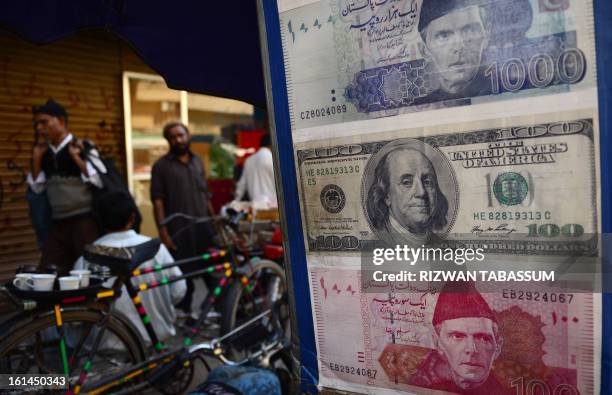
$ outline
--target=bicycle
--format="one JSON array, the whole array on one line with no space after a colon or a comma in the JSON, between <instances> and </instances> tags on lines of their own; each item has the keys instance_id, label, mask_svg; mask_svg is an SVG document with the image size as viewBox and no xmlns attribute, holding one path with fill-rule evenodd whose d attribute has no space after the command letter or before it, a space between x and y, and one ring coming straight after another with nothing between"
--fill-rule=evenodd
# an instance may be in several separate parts
<instances>
[{"instance_id":1,"label":"bicycle","mask_svg":"<svg viewBox=\"0 0 612 395\"><path fill-rule=\"evenodd\" d=\"M217 216L211 218L214 226L221 238L221 246L226 250L239 257L243 257L246 259L263 258L259 264L260 269L268 268L275 271L278 265L282 265L282 246L274 249L272 254L267 254L267 248L263 249L253 242L253 226L254 220L248 221L249 225L248 230L249 234L245 234L241 227L241 222L249 217L247 212L228 209L227 216ZM221 316L220 328L222 333L227 332L253 314L246 311L252 304L247 300L242 300L243 296L242 287L237 284L230 287L227 293L230 300L237 300L228 308L232 311L225 311ZM196 217L180 213L175 213L163 220L160 224L165 225L178 218L187 221L187 225L177 230L174 237L191 226L208 221L208 217ZM273 224L273 221L259 221L266 224ZM274 288L276 284L269 284L269 288ZM244 317L237 320L236 317Z\"/></svg>"},{"instance_id":2,"label":"bicycle","mask_svg":"<svg viewBox=\"0 0 612 395\"><path fill-rule=\"evenodd\" d=\"M261 242L259 239L259 232L268 231L272 231L280 225L277 221L256 219L256 216L246 211L240 211L229 207L225 209L230 221L222 221L216 220L212 222L221 240L221 246L228 248L233 248L238 252L246 256L260 256L264 254L261 248ZM180 215L184 218L189 219L193 219L194 217Z\"/></svg>"},{"instance_id":3,"label":"bicycle","mask_svg":"<svg viewBox=\"0 0 612 395\"><path fill-rule=\"evenodd\" d=\"M250 304L258 307L253 314L259 311L258 320L263 322L262 311L273 303L280 291L286 290L284 273L280 267L272 262L252 259L245 264L239 265L236 256L224 263L212 263L202 269L187 275L141 284L137 287L131 284L131 278L198 260L210 261L232 255L223 250L165 265L158 265L141 270L137 266L153 257L159 247L159 240L152 240L137 247L116 249L97 246L90 247L86 253L87 260L109 268L116 279L111 289L93 286L90 290L73 295L60 292L61 299L38 300L37 309L23 310L20 317L0 326L7 335L0 345L0 366L3 372L24 373L37 368L40 374L61 371L70 376L74 394L83 391L99 393L134 380L138 382L137 387L152 385L161 382L160 377L173 373L175 387L165 391L171 393L181 393L192 379L193 366L190 362L198 356L195 351L209 348L193 348L193 336L201 330L208 312L216 300L230 284L233 288L239 287L242 292L233 291L225 300L223 309L234 315L244 294L252 294ZM189 277L214 272L222 274L217 286L206 298L197 321L189 330L182 347L169 351L158 339L139 297L138 293ZM233 319L232 325L239 329L212 341L215 345L213 355L226 363L235 359L233 350L240 349L242 355L247 355L234 363L245 363L252 360L252 355L268 355L274 349L277 354L281 338L272 336L274 347L265 342L236 346L231 340L236 334L252 327L255 322L251 319ZM120 293L124 284L140 316L157 354L147 358L137 331L129 322L113 311L114 302ZM111 342L122 352L113 352L111 358L99 352L100 345ZM91 383L97 369L117 380L102 379ZM78 339L69 344L65 341L66 333L79 333ZM266 293L258 298L252 296L256 287L265 288ZM170 372L168 366L175 368L178 360L185 362L183 367L177 372ZM54 358L54 364L45 365L45 356ZM284 331L286 317L276 320L281 323ZM89 374L93 374L87 386L85 381ZM55 332L50 337L48 330L55 328ZM12 363L16 356L20 363L16 365ZM223 349L217 346L225 341ZM61 366L56 362L61 359Z\"/></svg>"}]
</instances>

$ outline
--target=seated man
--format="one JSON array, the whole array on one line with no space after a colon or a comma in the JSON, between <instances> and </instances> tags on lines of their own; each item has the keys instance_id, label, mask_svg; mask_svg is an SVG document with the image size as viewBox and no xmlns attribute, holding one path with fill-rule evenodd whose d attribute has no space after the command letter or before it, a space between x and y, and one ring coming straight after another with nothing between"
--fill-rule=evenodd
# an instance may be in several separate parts
<instances>
[{"instance_id":1,"label":"seated man","mask_svg":"<svg viewBox=\"0 0 612 395\"><path fill-rule=\"evenodd\" d=\"M135 246L151 240L146 236L140 235L131 229L135 218L135 208L130 198L123 192L109 192L100 199L96 211L99 216L101 224L107 233L102 237L96 240L93 244L118 248ZM174 323L176 316L174 304L180 302L186 291L186 283L184 279L167 285L144 291L140 293L142 303L147 313L152 319L152 325L160 341L175 335ZM151 342L124 285L120 298L115 303L115 308L128 317L137 328L145 341ZM182 275L181 270L176 266L160 272L145 274L132 280L134 285L155 280L159 281L163 277L173 278ZM138 268L143 269L158 264L167 264L174 261L166 247L162 244L158 252L153 259L141 264ZM81 256L75 264L74 269L90 269L90 264ZM113 277L109 282L115 282ZM113 285L107 282L107 286Z\"/></svg>"}]
</instances>

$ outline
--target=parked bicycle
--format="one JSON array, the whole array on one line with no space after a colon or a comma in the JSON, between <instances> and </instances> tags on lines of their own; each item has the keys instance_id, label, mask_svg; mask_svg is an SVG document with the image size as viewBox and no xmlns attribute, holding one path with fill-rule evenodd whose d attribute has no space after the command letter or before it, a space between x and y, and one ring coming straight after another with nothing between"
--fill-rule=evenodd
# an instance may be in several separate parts
<instances>
[{"instance_id":1,"label":"parked bicycle","mask_svg":"<svg viewBox=\"0 0 612 395\"><path fill-rule=\"evenodd\" d=\"M259 264L276 269L283 261L283 249L278 224L273 221L259 221L266 224L266 229L275 229L271 241L262 246L254 242L253 229L253 220L247 212L228 209L226 216L206 217L196 217L180 213L172 214L161 222L163 226L176 219L182 219L187 224L175 232L173 238L191 227L203 222L212 220L214 227L219 235L221 246L232 255L237 263L260 259ZM227 332L254 314L251 310L253 305L249 299L250 294L242 291L246 289L237 283L233 283L229 288L227 294L229 299L238 301L230 306L225 304L226 308L232 308L236 310L221 315L221 333ZM260 277L259 284L263 281ZM275 284L270 284L271 288ZM246 230L244 224L246 222Z\"/></svg>"},{"instance_id":2,"label":"parked bicycle","mask_svg":"<svg viewBox=\"0 0 612 395\"><path fill-rule=\"evenodd\" d=\"M4 338L0 343L0 370L4 373L64 373L70 378L71 392L97 394L110 390L128 393L144 387L154 386L166 393L182 393L192 380L194 359L200 359L209 368L203 355L211 355L226 363L268 365L276 359L284 359L286 365L290 364L286 354L288 320L287 307L283 297L286 287L283 269L276 263L255 257L247 260L230 246L228 250L217 250L195 257L142 269L140 265L153 257L159 248L160 240L152 240L139 246L128 248L88 247L85 257L87 261L110 269L110 274L116 278L111 288L105 288L102 284L105 279L93 279L90 287L81 290L39 292L18 290L9 284L8 288L12 294L35 302L18 302L22 309L0 324ZM191 276L216 274L220 276L216 287L210 290L201 308L199 319L186 330L182 346L171 349L158 339L149 316L141 302L139 294L153 288L164 286ZM150 353L143 348L143 342L133 324L113 308L124 284L151 340L154 352ZM208 311L223 293L222 321L227 333L210 341L194 343L194 336L203 330ZM144 274L160 272L173 266L178 266L200 260L203 265L201 269L185 275L134 285L131 280ZM233 218L214 218L230 224ZM211 219L202 218L192 219L192 223Z\"/></svg>"}]
</instances>

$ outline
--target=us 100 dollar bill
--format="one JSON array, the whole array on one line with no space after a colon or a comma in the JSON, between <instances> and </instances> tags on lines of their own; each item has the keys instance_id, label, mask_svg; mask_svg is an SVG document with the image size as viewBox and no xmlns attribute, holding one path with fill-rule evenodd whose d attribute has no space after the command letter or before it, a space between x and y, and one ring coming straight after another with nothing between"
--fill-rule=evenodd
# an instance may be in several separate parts
<instances>
[{"instance_id":1,"label":"us 100 dollar bill","mask_svg":"<svg viewBox=\"0 0 612 395\"><path fill-rule=\"evenodd\" d=\"M597 295L590 293L568 293L544 287L526 293L509 288L493 293L480 293L476 285L460 293L446 291L447 284L440 289L407 287L400 293L362 293L359 271L355 270L316 268L310 267L310 280L321 385L362 393L381 393L381 388L410 393L434 393L473 394L596 394L599 351L594 343L600 327Z\"/></svg>"},{"instance_id":2,"label":"us 100 dollar bill","mask_svg":"<svg viewBox=\"0 0 612 395\"><path fill-rule=\"evenodd\" d=\"M593 118L579 118L559 122L521 123L509 126L470 130L428 136L429 132L407 130L403 132L373 134L347 140L341 144L331 140L317 141L300 144L296 153L301 188L305 235L310 252L325 251L350 252L363 250L376 239L391 245L404 244L416 246L451 239L489 252L540 255L586 255L596 253L597 209L596 154L594 150ZM420 134L427 137L407 138L402 136Z\"/></svg>"},{"instance_id":3,"label":"us 100 dollar bill","mask_svg":"<svg viewBox=\"0 0 612 395\"><path fill-rule=\"evenodd\" d=\"M453 106L465 106L527 96L566 92L593 86L595 65L593 52L592 5L590 0L321 0L281 13L280 20L285 55L291 116L295 129L327 124L373 118Z\"/></svg>"}]
</instances>

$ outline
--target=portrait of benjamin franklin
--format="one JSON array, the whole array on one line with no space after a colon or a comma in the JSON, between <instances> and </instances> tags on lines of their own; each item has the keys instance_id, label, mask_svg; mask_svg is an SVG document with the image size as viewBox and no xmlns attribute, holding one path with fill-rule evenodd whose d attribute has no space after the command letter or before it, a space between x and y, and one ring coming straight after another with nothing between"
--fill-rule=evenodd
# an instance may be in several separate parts
<instances>
[{"instance_id":1,"label":"portrait of benjamin franklin","mask_svg":"<svg viewBox=\"0 0 612 395\"><path fill-rule=\"evenodd\" d=\"M413 139L399 139L384 147L370 159L372 163L366 171L364 182L366 216L374 232L379 238L392 244L413 244L418 246L432 241L439 234L447 233L453 222L457 207L456 181L450 165L444 155L421 142ZM444 173L442 178L445 188L440 188L440 172Z\"/></svg>"}]
</instances>

